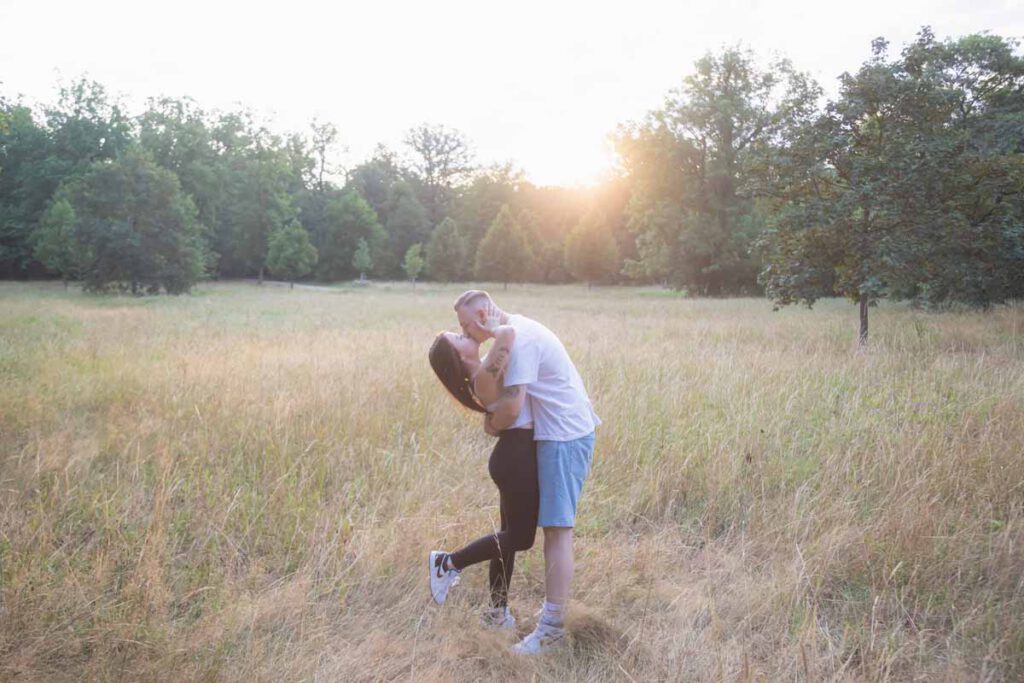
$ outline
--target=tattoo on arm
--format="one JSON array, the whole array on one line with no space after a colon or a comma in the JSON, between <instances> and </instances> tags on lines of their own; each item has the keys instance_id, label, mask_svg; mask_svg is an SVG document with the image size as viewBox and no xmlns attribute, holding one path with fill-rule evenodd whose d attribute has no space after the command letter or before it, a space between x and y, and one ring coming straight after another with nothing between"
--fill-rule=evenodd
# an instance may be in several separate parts
<instances>
[{"instance_id":1,"label":"tattoo on arm","mask_svg":"<svg viewBox=\"0 0 1024 683\"><path fill-rule=\"evenodd\" d=\"M495 357L486 370L491 376L496 378L503 368L507 359L509 351L508 347L503 346L497 349L495 353Z\"/></svg>"},{"instance_id":2,"label":"tattoo on arm","mask_svg":"<svg viewBox=\"0 0 1024 683\"><path fill-rule=\"evenodd\" d=\"M518 396L521 389L521 387L517 385L512 385L514 386L505 387L502 393L502 398L513 398Z\"/></svg>"}]
</instances>

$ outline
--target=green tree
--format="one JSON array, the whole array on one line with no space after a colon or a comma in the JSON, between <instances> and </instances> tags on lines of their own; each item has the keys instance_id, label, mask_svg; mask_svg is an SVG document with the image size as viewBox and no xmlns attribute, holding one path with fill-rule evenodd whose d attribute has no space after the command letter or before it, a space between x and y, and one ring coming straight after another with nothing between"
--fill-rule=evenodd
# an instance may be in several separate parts
<instances>
[{"instance_id":1,"label":"green tree","mask_svg":"<svg viewBox=\"0 0 1024 683\"><path fill-rule=\"evenodd\" d=\"M388 240L388 253L378 264L383 272L389 275L397 275L401 272L399 260L413 244L426 242L430 237L431 224L427 212L416 197L416 193L412 185L404 181L400 181L392 186L386 209L388 217L386 225Z\"/></svg>"},{"instance_id":2,"label":"green tree","mask_svg":"<svg viewBox=\"0 0 1024 683\"><path fill-rule=\"evenodd\" d=\"M475 273L478 279L503 283L506 290L509 282L524 282L529 276L533 267L533 257L522 230L508 206L503 206L481 242L476 256Z\"/></svg>"},{"instance_id":3,"label":"green tree","mask_svg":"<svg viewBox=\"0 0 1024 683\"><path fill-rule=\"evenodd\" d=\"M325 281L337 281L350 278L353 274L353 267L362 277L370 267L362 268L353 265L353 257L361 241L366 242L375 262L386 243L387 236L380 224L372 207L353 189L342 192L341 196L328 202L323 223L315 241L320 257L317 273L318 278Z\"/></svg>"},{"instance_id":4,"label":"green tree","mask_svg":"<svg viewBox=\"0 0 1024 683\"><path fill-rule=\"evenodd\" d=\"M33 263L31 232L38 224L62 177L53 166L49 132L36 120L29 106L0 100L0 110L5 118L5 128L0 133L0 277L17 277L32 273Z\"/></svg>"},{"instance_id":5,"label":"green tree","mask_svg":"<svg viewBox=\"0 0 1024 683\"><path fill-rule=\"evenodd\" d=\"M526 185L522 172L514 168L509 163L479 169L473 173L469 183L460 188L458 195L453 204L451 214L458 224L466 251L467 264L471 266L475 259L476 249L503 206L507 205L514 210L519 206L518 192ZM466 277L472 274L470 267L458 273L458 277Z\"/></svg>"},{"instance_id":6,"label":"green tree","mask_svg":"<svg viewBox=\"0 0 1024 683\"><path fill-rule=\"evenodd\" d=\"M422 244L413 244L407 251L404 258L402 267L408 278L412 281L414 288L417 279L425 264L425 261L422 255Z\"/></svg>"},{"instance_id":7,"label":"green tree","mask_svg":"<svg viewBox=\"0 0 1024 683\"><path fill-rule=\"evenodd\" d=\"M861 344L868 340L868 308L883 298L957 299L980 305L1004 299L1012 290L1012 273L1024 263L1024 232L1021 228L1021 174L1005 158L1024 137L1021 100L1001 111L994 106L1002 93L1019 93L1024 81L1022 64L999 38L977 37L939 44L926 28L900 58L891 59L884 39L873 41L872 56L855 74L843 74L839 96L813 124L805 126L778 158L779 203L771 230L764 235L766 265L761 279L778 306L799 302L812 305L817 298L837 293L859 303ZM972 87L959 80L964 73L980 78Z\"/></svg>"},{"instance_id":8,"label":"green tree","mask_svg":"<svg viewBox=\"0 0 1024 683\"><path fill-rule=\"evenodd\" d=\"M466 251L464 245L463 240L455 221L450 218L446 218L434 229L426 249L426 263L427 271L433 279L445 282L457 280L465 270Z\"/></svg>"},{"instance_id":9,"label":"green tree","mask_svg":"<svg viewBox=\"0 0 1024 683\"><path fill-rule=\"evenodd\" d=\"M457 130L438 125L423 124L407 131L404 143L413 150L412 169L420 181L422 189L421 202L426 212L429 226L437 225L450 210L454 186L469 175L473 168L473 156L469 143L463 134Z\"/></svg>"},{"instance_id":10,"label":"green tree","mask_svg":"<svg viewBox=\"0 0 1024 683\"><path fill-rule=\"evenodd\" d=\"M321 123L315 120L311 123L312 137L312 146L315 157L315 182L316 190L322 193L325 188L325 177L333 171L328 162L328 156L337 144L338 138L338 131L332 123Z\"/></svg>"},{"instance_id":11,"label":"green tree","mask_svg":"<svg viewBox=\"0 0 1024 683\"><path fill-rule=\"evenodd\" d=\"M186 292L204 275L206 260L201 228L196 219L195 204L181 190L177 177L171 172L156 165L142 149L130 148L123 156L113 162L97 161L83 174L67 183L62 193L77 215L76 242L85 288L92 291L127 291L133 294L166 292L174 294Z\"/></svg>"},{"instance_id":12,"label":"green tree","mask_svg":"<svg viewBox=\"0 0 1024 683\"><path fill-rule=\"evenodd\" d=\"M585 216L567 238L565 249L566 268L577 280L588 282L588 289L594 282L604 280L613 275L619 270L619 255L618 248L603 216L593 210Z\"/></svg>"},{"instance_id":13,"label":"green tree","mask_svg":"<svg viewBox=\"0 0 1024 683\"><path fill-rule=\"evenodd\" d=\"M296 150L289 147L289 143L253 121L253 117L245 110L220 115L210 128L214 148L218 153L217 182L221 186L216 225L211 228L211 239L218 258L218 271L225 276L257 276L261 283L265 271L269 235L296 219L298 213L293 200L302 183L303 165L295 159Z\"/></svg>"},{"instance_id":14,"label":"green tree","mask_svg":"<svg viewBox=\"0 0 1024 683\"><path fill-rule=\"evenodd\" d=\"M346 188L355 190L369 203L376 213L383 226L388 223L388 202L393 186L404 178L405 172L394 152L379 143L370 159L354 167L349 173Z\"/></svg>"},{"instance_id":15,"label":"green tree","mask_svg":"<svg viewBox=\"0 0 1024 683\"><path fill-rule=\"evenodd\" d=\"M373 268L373 261L370 250L369 244L365 238L360 238L352 260L352 265L359 273L360 282L365 282L366 279L365 274Z\"/></svg>"},{"instance_id":16,"label":"green tree","mask_svg":"<svg viewBox=\"0 0 1024 683\"><path fill-rule=\"evenodd\" d=\"M78 277L79 255L77 247L75 231L76 218L74 210L66 197L60 197L51 205L34 237L34 255L48 270L61 276L65 289L69 279Z\"/></svg>"},{"instance_id":17,"label":"green tree","mask_svg":"<svg viewBox=\"0 0 1024 683\"><path fill-rule=\"evenodd\" d=\"M216 230L225 198L225 178L228 168L234 161L231 155L219 153L214 144L213 133L206 113L191 99L156 98L149 100L147 108L137 120L139 145L149 153L157 164L175 173L178 177L184 192L191 196L197 207L199 221L209 229Z\"/></svg>"},{"instance_id":18,"label":"green tree","mask_svg":"<svg viewBox=\"0 0 1024 683\"><path fill-rule=\"evenodd\" d=\"M752 53L731 47L716 55L709 53L695 63L696 72L685 78L681 87L670 94L663 108L652 113L643 124L619 128L617 146L633 185L628 211L630 229L637 234L638 256L627 265L628 274L663 281L703 294L741 293L756 288L758 264L751 246L763 227L754 203L775 145L794 127L813 115L821 89L784 59L759 69Z\"/></svg>"},{"instance_id":19,"label":"green tree","mask_svg":"<svg viewBox=\"0 0 1024 683\"><path fill-rule=\"evenodd\" d=\"M317 261L317 249L310 243L308 233L298 221L291 221L288 225L273 232L268 241L267 267L276 276L286 279L292 289L295 280L310 273Z\"/></svg>"}]
</instances>

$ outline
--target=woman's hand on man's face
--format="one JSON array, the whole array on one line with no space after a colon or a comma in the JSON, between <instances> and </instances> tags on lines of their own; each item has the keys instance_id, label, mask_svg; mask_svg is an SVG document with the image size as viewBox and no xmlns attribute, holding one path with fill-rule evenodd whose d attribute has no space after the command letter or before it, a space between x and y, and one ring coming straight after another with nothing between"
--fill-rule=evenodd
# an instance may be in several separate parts
<instances>
[{"instance_id":1,"label":"woman's hand on man's face","mask_svg":"<svg viewBox=\"0 0 1024 683\"><path fill-rule=\"evenodd\" d=\"M488 302L483 310L485 316L483 326L492 336L501 324L501 312L492 302Z\"/></svg>"}]
</instances>

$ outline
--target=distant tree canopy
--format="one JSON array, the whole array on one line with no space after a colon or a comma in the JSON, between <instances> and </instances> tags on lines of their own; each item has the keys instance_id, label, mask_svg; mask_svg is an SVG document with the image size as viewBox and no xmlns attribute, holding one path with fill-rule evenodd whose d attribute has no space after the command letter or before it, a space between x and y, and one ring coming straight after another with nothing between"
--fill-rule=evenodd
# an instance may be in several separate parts
<instances>
[{"instance_id":1,"label":"distant tree canopy","mask_svg":"<svg viewBox=\"0 0 1024 683\"><path fill-rule=\"evenodd\" d=\"M839 95L824 103L820 86L784 59L764 63L738 47L704 55L659 108L614 133L619 173L593 188L536 187L511 165L477 165L468 139L456 129L426 124L407 130L399 151L378 145L369 158L343 172L335 157L347 132L314 120L305 135L277 135L247 111L206 111L190 99L154 98L134 117L99 84L82 78L58 90L55 104L35 109L0 95L0 277L60 277L99 290L186 292L201 277L282 277L336 281L371 275L391 279L417 276L446 281L480 278L501 282L631 282L664 284L699 296L767 293L778 306L841 294L861 303L865 334L868 306L883 298L908 299L928 307L957 302L981 307L1024 295L1024 69L1017 42L986 34L939 41L926 28L895 58L880 39L859 71L841 75ZM306 253L297 224L317 259L291 257Z\"/></svg>"}]
</instances>

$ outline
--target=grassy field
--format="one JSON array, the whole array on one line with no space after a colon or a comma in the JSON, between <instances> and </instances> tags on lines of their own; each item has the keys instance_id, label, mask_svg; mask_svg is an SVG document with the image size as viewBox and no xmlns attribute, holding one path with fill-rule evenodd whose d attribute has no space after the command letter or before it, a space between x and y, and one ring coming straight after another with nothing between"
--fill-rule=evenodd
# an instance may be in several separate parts
<instances>
[{"instance_id":1,"label":"grassy field","mask_svg":"<svg viewBox=\"0 0 1024 683\"><path fill-rule=\"evenodd\" d=\"M446 397L427 364L426 351L436 331L456 325L450 306L461 287L395 285L328 291L208 283L186 298L98 298L49 284L1 283L0 305L0 680L502 680L1021 680L1024 663L1024 308L936 316L889 305L872 312L871 348L855 351L856 309L841 301L776 313L762 300L688 300L653 290L522 287L493 291L500 305L546 322L566 342L602 418L593 473L581 502L571 648L537 661L506 655L507 641L478 627L478 610L486 602L485 569L470 569L441 610L430 603L424 567L427 550L470 541L497 522L497 495L485 468L491 442L475 419ZM543 596L543 560L539 544L519 560L511 601L525 631Z\"/></svg>"}]
</instances>

